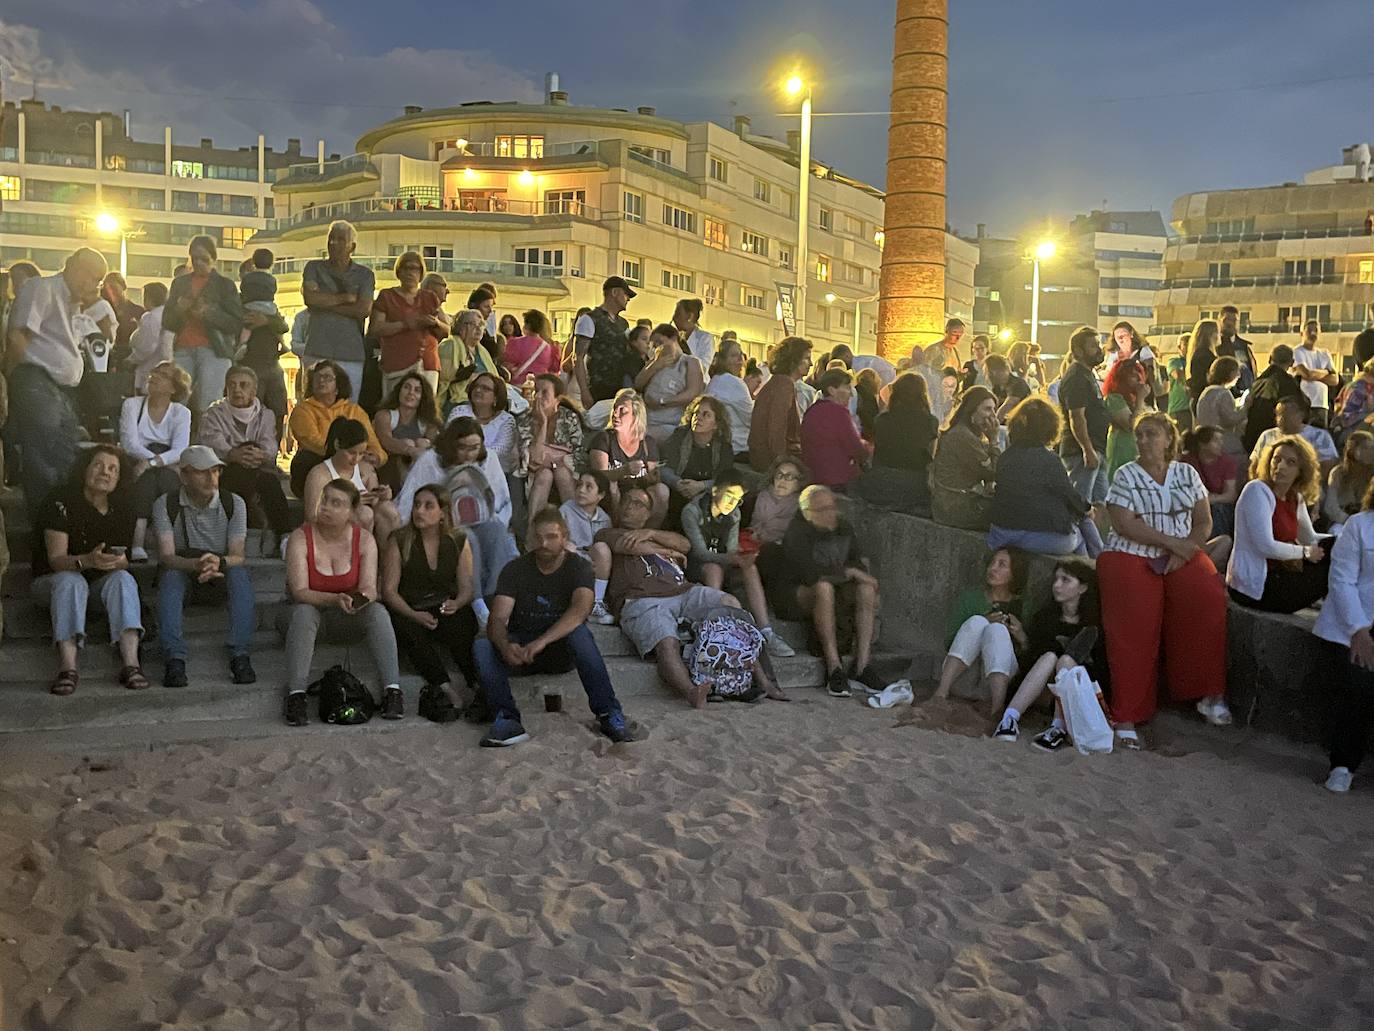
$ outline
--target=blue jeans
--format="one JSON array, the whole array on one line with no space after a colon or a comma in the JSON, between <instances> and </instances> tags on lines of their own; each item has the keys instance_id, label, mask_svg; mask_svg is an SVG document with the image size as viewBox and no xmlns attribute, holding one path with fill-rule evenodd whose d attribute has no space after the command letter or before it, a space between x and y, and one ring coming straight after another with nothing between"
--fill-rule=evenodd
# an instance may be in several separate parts
<instances>
[{"instance_id":1,"label":"blue jeans","mask_svg":"<svg viewBox=\"0 0 1374 1031\"><path fill-rule=\"evenodd\" d=\"M536 673L553 674L565 673L575 668L588 697L589 709L599 718L620 710L605 664L589 628L584 623L566 637L547 646L530 665L517 668L514 672L517 677ZM512 696L509 679L512 673L498 651L488 638L483 637L476 642L473 650L479 678L488 703L498 717L520 722L520 712ZM511 631L509 639L518 644L525 644L539 636L536 632Z\"/></svg>"},{"instance_id":2,"label":"blue jeans","mask_svg":"<svg viewBox=\"0 0 1374 1031\"><path fill-rule=\"evenodd\" d=\"M23 457L22 478L26 506L31 520L36 522L36 513L52 491L66 480L74 463L81 432L78 418L75 388L60 387L39 365L21 364L12 371L9 384L10 412L5 435L7 440L21 448Z\"/></svg>"},{"instance_id":3,"label":"blue jeans","mask_svg":"<svg viewBox=\"0 0 1374 1031\"><path fill-rule=\"evenodd\" d=\"M495 594L501 572L506 564L519 555L508 526L495 519L490 519L479 523L463 526L472 550L474 582L480 597L489 597Z\"/></svg>"},{"instance_id":4,"label":"blue jeans","mask_svg":"<svg viewBox=\"0 0 1374 1031\"><path fill-rule=\"evenodd\" d=\"M1050 555L1086 554L1081 533L1076 529L1066 534L1039 531L1008 529L992 524L989 529L987 540L988 548L993 551L1008 547L1013 547L1027 552Z\"/></svg>"},{"instance_id":5,"label":"blue jeans","mask_svg":"<svg viewBox=\"0 0 1374 1031\"><path fill-rule=\"evenodd\" d=\"M228 646L231 657L248 654L256 621L254 593L249 571L244 565L227 569L223 580L217 580L204 584L196 582L189 573L178 569L164 569L161 573L158 586L158 616L161 648L165 659L186 659L188 650L182 635L184 607L189 593L193 603L221 605L227 595L229 614L229 631Z\"/></svg>"},{"instance_id":6,"label":"blue jeans","mask_svg":"<svg viewBox=\"0 0 1374 1031\"><path fill-rule=\"evenodd\" d=\"M176 364L191 376L193 387L190 405L192 412L198 415L203 412L215 401L223 396L225 375L233 363L230 359L219 357L213 348L208 346L177 349L173 353Z\"/></svg>"},{"instance_id":7,"label":"blue jeans","mask_svg":"<svg viewBox=\"0 0 1374 1031\"><path fill-rule=\"evenodd\" d=\"M81 572L64 571L41 576L31 584L31 595L35 602L50 609L54 642L74 641L78 647L84 646L87 612L93 587L96 594L97 607L106 611L111 643L118 643L121 633L127 630L142 631L140 602L137 583L128 570L115 570L90 583Z\"/></svg>"},{"instance_id":8,"label":"blue jeans","mask_svg":"<svg viewBox=\"0 0 1374 1031\"><path fill-rule=\"evenodd\" d=\"M1108 490L1110 485L1104 449L1098 449L1099 464L1096 469L1087 469L1081 454L1063 459L1071 484L1083 499L1091 505L1101 505L1106 502Z\"/></svg>"}]
</instances>

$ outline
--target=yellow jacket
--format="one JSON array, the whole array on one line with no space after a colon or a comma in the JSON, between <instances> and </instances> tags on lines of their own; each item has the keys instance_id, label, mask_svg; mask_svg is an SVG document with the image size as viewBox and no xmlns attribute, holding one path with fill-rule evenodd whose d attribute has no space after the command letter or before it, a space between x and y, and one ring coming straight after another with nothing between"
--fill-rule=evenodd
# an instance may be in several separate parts
<instances>
[{"instance_id":1,"label":"yellow jacket","mask_svg":"<svg viewBox=\"0 0 1374 1031\"><path fill-rule=\"evenodd\" d=\"M297 403L289 416L288 425L300 448L315 454L325 455L325 441L329 426L336 417L347 417L359 422L366 428L370 451L377 456L379 466L387 460L387 454L378 442L372 422L361 408L350 400L340 398L328 407L310 396Z\"/></svg>"}]
</instances>

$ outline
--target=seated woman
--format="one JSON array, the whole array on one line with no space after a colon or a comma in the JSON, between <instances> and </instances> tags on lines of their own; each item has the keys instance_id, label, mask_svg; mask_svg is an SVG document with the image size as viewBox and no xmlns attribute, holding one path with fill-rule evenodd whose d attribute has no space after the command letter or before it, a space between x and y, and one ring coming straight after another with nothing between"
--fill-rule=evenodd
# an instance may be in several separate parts
<instances>
[{"instance_id":1,"label":"seated woman","mask_svg":"<svg viewBox=\"0 0 1374 1031\"><path fill-rule=\"evenodd\" d=\"M1359 374L1340 391L1332 410L1331 431L1337 442L1344 442L1352 432L1363 426L1366 432L1374 425L1374 358L1370 358L1360 367Z\"/></svg>"},{"instance_id":2,"label":"seated woman","mask_svg":"<svg viewBox=\"0 0 1374 1031\"><path fill-rule=\"evenodd\" d=\"M669 504L669 488L661 479L657 441L647 435L647 411L643 401L633 389L625 388L614 396L607 428L592 436L588 442L588 459L590 468L604 472L611 485L612 510L618 511L620 485L626 481L645 488L650 494L653 506L649 522L650 527L662 526Z\"/></svg>"},{"instance_id":3,"label":"seated woman","mask_svg":"<svg viewBox=\"0 0 1374 1031\"><path fill-rule=\"evenodd\" d=\"M661 444L681 424L686 404L703 392L705 375L701 362L683 348L677 328L668 322L654 328L649 338L655 356L635 377L635 389L641 392L648 412L647 434Z\"/></svg>"},{"instance_id":4,"label":"seated woman","mask_svg":"<svg viewBox=\"0 0 1374 1031\"><path fill-rule=\"evenodd\" d=\"M526 457L527 508L531 512L538 512L548 505L555 489L560 500L566 504L574 498L578 456L582 445L584 426L580 406L567 393L562 379L554 373L542 373L534 377L534 395L530 407L517 417L520 446Z\"/></svg>"},{"instance_id":5,"label":"seated woman","mask_svg":"<svg viewBox=\"0 0 1374 1031\"><path fill-rule=\"evenodd\" d=\"M456 710L445 689L449 679L443 656L447 651L464 678L470 701L481 693L473 657L473 643L478 634L478 623L471 604L475 597L472 554L464 535L452 524L450 498L442 488L431 483L415 490L410 521L393 535L382 552L381 596L391 613L392 625L400 648L425 681L416 706L420 716L435 722L448 722L456 717Z\"/></svg>"},{"instance_id":6,"label":"seated woman","mask_svg":"<svg viewBox=\"0 0 1374 1031\"><path fill-rule=\"evenodd\" d=\"M1282 437L1269 445L1251 467L1250 476L1237 501L1234 543L1226 575L1230 596L1237 603L1266 611L1289 613L1308 607L1326 595L1329 559L1312 526L1308 506L1316 504L1320 491L1317 457L1311 446L1300 437Z\"/></svg>"},{"instance_id":7,"label":"seated woman","mask_svg":"<svg viewBox=\"0 0 1374 1031\"><path fill-rule=\"evenodd\" d=\"M1134 419L1145 409L1149 391L1146 366L1134 356L1119 357L1108 369L1103 385L1103 404L1109 423L1105 458L1109 481L1119 468L1136 457L1133 428Z\"/></svg>"},{"instance_id":8,"label":"seated woman","mask_svg":"<svg viewBox=\"0 0 1374 1031\"><path fill-rule=\"evenodd\" d=\"M1012 409L1007 425L1008 447L999 464L999 472L991 508L988 547L994 551L1008 546L1035 553L1060 555L1073 553L1094 556L1102 550L1102 540L1090 516L1090 506L1072 485L1060 457L1054 450L1063 427L1058 410L1042 397L1029 397Z\"/></svg>"},{"instance_id":9,"label":"seated woman","mask_svg":"<svg viewBox=\"0 0 1374 1031\"><path fill-rule=\"evenodd\" d=\"M177 464L183 451L190 443L191 413L184 403L191 393L191 376L175 363L168 361L157 365L148 376L147 397L130 397L122 403L120 426L120 444L126 454L133 459L131 500L136 517L129 558L135 562L147 561L144 539L154 500L161 495L181 488Z\"/></svg>"},{"instance_id":10,"label":"seated woman","mask_svg":"<svg viewBox=\"0 0 1374 1031\"><path fill-rule=\"evenodd\" d=\"M1041 696L1048 685L1062 671L1081 665L1106 693L1109 686L1108 666L1101 629L1096 570L1091 563L1081 558L1067 557L1059 560L1054 571L1049 598L1030 619L1026 656L1036 656L993 733L995 739L1014 742L1019 738L1019 719ZM1058 750L1070 742L1063 719L1056 713L1050 727L1033 739L1032 744L1047 751Z\"/></svg>"},{"instance_id":11,"label":"seated woman","mask_svg":"<svg viewBox=\"0 0 1374 1031\"><path fill-rule=\"evenodd\" d=\"M381 717L400 720L404 713L395 635L385 607L373 603L377 597L377 544L359 525L360 493L350 480L336 478L325 484L313 517L289 536L286 559L287 592L292 603L286 622L287 686L285 721L293 727L308 723L306 696L316 641L322 625L328 638L353 643L365 636L382 688Z\"/></svg>"},{"instance_id":12,"label":"seated woman","mask_svg":"<svg viewBox=\"0 0 1374 1031\"><path fill-rule=\"evenodd\" d=\"M869 449L860 436L849 408L852 391L852 375L845 369L827 370L820 378L819 396L804 414L801 425L802 459L811 471L814 482L842 491L858 477L869 457Z\"/></svg>"},{"instance_id":13,"label":"seated woman","mask_svg":"<svg viewBox=\"0 0 1374 1031\"><path fill-rule=\"evenodd\" d=\"M442 426L432 387L426 377L413 370L401 375L383 400L372 421L375 436L389 457L378 473L379 479L393 490L398 489L415 458L430 447Z\"/></svg>"},{"instance_id":14,"label":"seated woman","mask_svg":"<svg viewBox=\"0 0 1374 1031\"><path fill-rule=\"evenodd\" d=\"M509 374L509 382L516 387L521 386L528 380L543 375L557 375L561 362L559 347L553 341L552 328L546 315L536 308L523 313L523 336L512 315L503 318L515 332L507 341L502 354L502 365Z\"/></svg>"},{"instance_id":15,"label":"seated woman","mask_svg":"<svg viewBox=\"0 0 1374 1031\"><path fill-rule=\"evenodd\" d=\"M951 611L947 629L948 650L934 698L947 699L956 681L977 663L981 685L986 685L993 715L1002 712L1010 682L1018 670L1016 653L1027 646L1028 638L1022 623L1022 593L1027 572L1025 556L1011 549L1003 548L991 552L984 565L982 586L966 590L959 595Z\"/></svg>"},{"instance_id":16,"label":"seated woman","mask_svg":"<svg viewBox=\"0 0 1374 1031\"><path fill-rule=\"evenodd\" d=\"M940 524L974 530L987 530L989 523L989 511L999 457L997 407L995 395L986 387L974 386L964 392L939 439L931 465L931 507L933 519Z\"/></svg>"},{"instance_id":17,"label":"seated woman","mask_svg":"<svg viewBox=\"0 0 1374 1031\"><path fill-rule=\"evenodd\" d=\"M713 482L719 474L733 467L733 451L730 418L724 403L712 396L702 395L693 399L684 410L681 424L660 448L662 463L659 470L663 483L670 489L668 512L664 525L674 529L680 526L681 512L687 503L708 493Z\"/></svg>"},{"instance_id":18,"label":"seated woman","mask_svg":"<svg viewBox=\"0 0 1374 1031\"><path fill-rule=\"evenodd\" d=\"M1183 460L1197 470L1207 490L1214 534L1230 535L1234 527L1235 503L1239 493L1237 485L1239 476L1237 459L1225 451L1226 436L1222 430L1210 425L1196 425L1182 435Z\"/></svg>"},{"instance_id":19,"label":"seated woman","mask_svg":"<svg viewBox=\"0 0 1374 1031\"><path fill-rule=\"evenodd\" d=\"M1212 725L1229 725L1232 716L1225 702L1227 615L1226 592L1208 551L1211 525L1207 491L1195 469L1177 459L1179 431L1165 413L1146 412L1136 422L1137 460L1122 467L1109 490L1108 507L1112 530L1097 564L1113 689L1112 714L1119 743L1128 750L1141 747L1135 725L1153 717L1158 693L1160 653L1163 649L1168 690L1175 700L1197 701L1198 712Z\"/></svg>"},{"instance_id":20,"label":"seated woman","mask_svg":"<svg viewBox=\"0 0 1374 1031\"><path fill-rule=\"evenodd\" d=\"M1321 512L1328 530L1334 534L1339 534L1346 519L1360 511L1363 497L1374 477L1374 431L1356 430L1347 437L1343 449L1341 462L1330 471L1322 501Z\"/></svg>"},{"instance_id":21,"label":"seated woman","mask_svg":"<svg viewBox=\"0 0 1374 1031\"><path fill-rule=\"evenodd\" d=\"M1240 365L1233 356L1221 356L1213 361L1207 376L1207 385L1198 400L1193 426L1214 426L1223 433L1222 452L1241 463L1247 458L1240 434L1244 430L1248 411L1238 403L1231 390L1240 379Z\"/></svg>"},{"instance_id":22,"label":"seated woman","mask_svg":"<svg viewBox=\"0 0 1374 1031\"><path fill-rule=\"evenodd\" d=\"M882 508L929 516L930 509L929 471L939 427L931 408L928 385L923 376L907 371L895 378L890 387L888 409L876 416L874 436L875 445L872 468L859 480L858 493L866 501Z\"/></svg>"},{"instance_id":23,"label":"seated woman","mask_svg":"<svg viewBox=\"0 0 1374 1031\"><path fill-rule=\"evenodd\" d=\"M1353 775L1360 765L1374 726L1374 622L1374 485L1365 492L1360 512L1349 517L1332 550L1328 597L1313 627L1314 635L1330 643L1340 666L1330 705L1330 771L1325 787L1336 794L1349 791Z\"/></svg>"},{"instance_id":24,"label":"seated woman","mask_svg":"<svg viewBox=\"0 0 1374 1031\"><path fill-rule=\"evenodd\" d=\"M377 440L370 421L363 409L350 400L353 387L346 373L338 363L326 359L313 364L306 374L306 390L302 400L293 407L287 425L298 446L290 467L290 480L293 493L298 497L303 492L306 478L310 471L327 457L325 449L327 432L335 419L343 417L356 421L365 427L369 444L366 461L377 467L384 465L388 456Z\"/></svg>"},{"instance_id":25,"label":"seated woman","mask_svg":"<svg viewBox=\"0 0 1374 1031\"><path fill-rule=\"evenodd\" d=\"M742 477L732 466L721 471L709 488L684 507L681 520L684 534L691 546L687 559L687 578L715 589L736 593L736 585L743 585L747 606L764 638L764 644L770 656L789 657L796 653L771 627L763 585L757 563L757 552L740 550L740 505L745 493Z\"/></svg>"},{"instance_id":26,"label":"seated woman","mask_svg":"<svg viewBox=\"0 0 1374 1031\"><path fill-rule=\"evenodd\" d=\"M107 613L111 643L117 647L122 662L117 682L132 690L150 686L140 667L138 649L143 631L138 586L129 570L128 552L133 538L135 518L131 503L119 488L124 477L124 455L110 444L100 444L78 453L70 484L53 492L37 512L33 553L31 595L37 603L50 609L59 670L50 688L52 695L71 695L78 686L77 651L84 645L87 610L94 587L97 606Z\"/></svg>"},{"instance_id":27,"label":"seated woman","mask_svg":"<svg viewBox=\"0 0 1374 1031\"><path fill-rule=\"evenodd\" d=\"M797 511L800 492L807 479L807 472L797 459L784 455L775 460L764 475L763 484L754 500L748 532L758 546L781 542Z\"/></svg>"},{"instance_id":28,"label":"seated woman","mask_svg":"<svg viewBox=\"0 0 1374 1031\"><path fill-rule=\"evenodd\" d=\"M861 437L866 441L872 442L875 438L877 420L883 409L880 397L883 384L876 370L869 368L860 371L855 375L853 387L856 401L856 413L860 426Z\"/></svg>"},{"instance_id":29,"label":"seated woman","mask_svg":"<svg viewBox=\"0 0 1374 1031\"><path fill-rule=\"evenodd\" d=\"M389 487L380 484L375 468L364 461L368 446L367 432L364 424L341 416L330 426L326 439L325 449L329 456L307 475L302 495L305 519L308 523L315 519L325 485L337 479L348 480L358 490L361 504L356 509L359 525L373 533L380 544L385 543L401 522Z\"/></svg>"},{"instance_id":30,"label":"seated woman","mask_svg":"<svg viewBox=\"0 0 1374 1031\"><path fill-rule=\"evenodd\" d=\"M276 434L277 415L257 397L258 376L254 369L244 365L230 367L225 379L225 396L210 406L201 416L198 443L211 447L225 464L222 470L220 484L222 488L243 498L247 507L250 526L259 526L264 515L272 534L284 541L292 529L290 512L276 465L278 442ZM266 557L278 557L278 547L274 539L264 539L262 552Z\"/></svg>"},{"instance_id":31,"label":"seated woman","mask_svg":"<svg viewBox=\"0 0 1374 1031\"><path fill-rule=\"evenodd\" d=\"M467 401L454 407L449 414L446 423L466 416L475 419L482 428L486 450L497 457L517 512L523 510L524 488L523 453L515 416L510 411L509 393L503 380L495 374L478 372L468 380L465 389Z\"/></svg>"},{"instance_id":32,"label":"seated woman","mask_svg":"<svg viewBox=\"0 0 1374 1031\"><path fill-rule=\"evenodd\" d=\"M501 568L518 553L510 529L511 501L499 461L485 446L481 424L471 417L462 417L449 423L436 439L434 447L415 461L395 502L402 522L410 521L414 494L426 484L439 484L449 493L454 524L464 530L473 553L474 577L478 595L472 604L481 624L489 615L484 597L495 590Z\"/></svg>"}]
</instances>

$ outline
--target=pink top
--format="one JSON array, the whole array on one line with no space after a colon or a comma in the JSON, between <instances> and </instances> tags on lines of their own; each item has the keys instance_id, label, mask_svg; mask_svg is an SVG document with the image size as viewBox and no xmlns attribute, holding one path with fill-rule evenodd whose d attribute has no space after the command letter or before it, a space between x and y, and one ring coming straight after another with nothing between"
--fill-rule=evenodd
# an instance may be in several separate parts
<instances>
[{"instance_id":1,"label":"pink top","mask_svg":"<svg viewBox=\"0 0 1374 1031\"><path fill-rule=\"evenodd\" d=\"M547 373L557 373L561 368L559 348L536 335L508 338L501 364L510 371L512 384L519 385L536 375ZM515 374L529 361L528 365L520 375Z\"/></svg>"},{"instance_id":2,"label":"pink top","mask_svg":"<svg viewBox=\"0 0 1374 1031\"><path fill-rule=\"evenodd\" d=\"M810 406L802 420L802 460L810 471L813 482L832 487L844 487L856 477L860 470L859 462L868 456L868 450L858 433L848 409L826 398L822 398Z\"/></svg>"}]
</instances>

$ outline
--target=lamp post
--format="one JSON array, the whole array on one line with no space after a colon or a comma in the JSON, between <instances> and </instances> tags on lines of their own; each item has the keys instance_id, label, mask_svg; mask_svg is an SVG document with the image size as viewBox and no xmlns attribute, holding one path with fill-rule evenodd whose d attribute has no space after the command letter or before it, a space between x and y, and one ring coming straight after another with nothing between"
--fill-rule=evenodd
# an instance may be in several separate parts
<instances>
[{"instance_id":1,"label":"lamp post","mask_svg":"<svg viewBox=\"0 0 1374 1031\"><path fill-rule=\"evenodd\" d=\"M127 278L127 241L130 233L115 215L103 211L95 217L95 228L104 235L109 236L118 234L120 241L120 249L119 270L121 276Z\"/></svg>"},{"instance_id":2,"label":"lamp post","mask_svg":"<svg viewBox=\"0 0 1374 1031\"><path fill-rule=\"evenodd\" d=\"M807 278L809 274L808 241L809 201L809 191L812 119L812 86L799 75L794 74L786 80L785 89L789 97L801 97L800 154L800 178L798 196L798 222L795 315L796 335L803 336L805 331Z\"/></svg>"},{"instance_id":3,"label":"lamp post","mask_svg":"<svg viewBox=\"0 0 1374 1031\"><path fill-rule=\"evenodd\" d=\"M1032 252L1033 270L1030 344L1036 344L1038 340L1040 286L1040 263L1054 257L1057 249L1055 244L1051 241L1044 241L1035 246Z\"/></svg>"}]
</instances>

